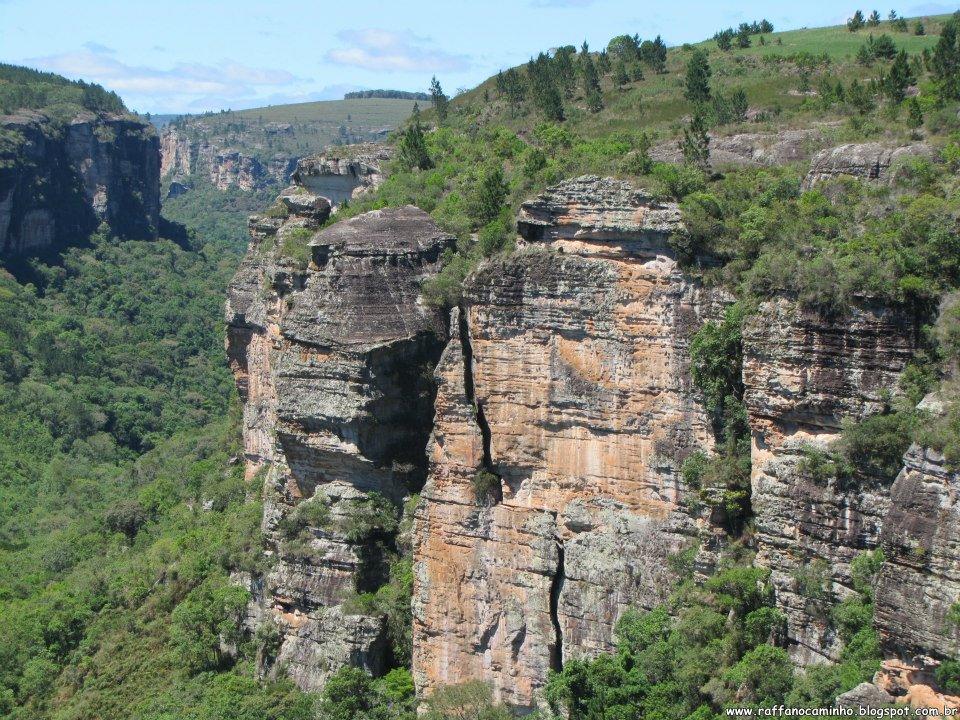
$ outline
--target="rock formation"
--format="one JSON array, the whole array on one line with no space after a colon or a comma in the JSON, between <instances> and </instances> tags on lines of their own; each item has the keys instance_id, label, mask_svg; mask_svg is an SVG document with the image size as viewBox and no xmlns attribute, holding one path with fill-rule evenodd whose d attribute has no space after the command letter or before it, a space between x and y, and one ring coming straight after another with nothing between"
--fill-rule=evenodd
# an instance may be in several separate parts
<instances>
[{"instance_id":1,"label":"rock formation","mask_svg":"<svg viewBox=\"0 0 960 720\"><path fill-rule=\"evenodd\" d=\"M825 318L813 311L803 311L793 301L781 300L764 304L744 330L744 369L745 398L752 431L752 504L757 532L758 562L770 568L778 606L786 613L793 652L799 661L835 659L840 646L829 621L831 604L851 591L850 563L858 553L878 546L882 524L890 506L890 489L873 478L858 477L847 487L836 479L813 478L805 460L811 450L823 450L838 437L844 417L856 420L881 410L885 395L896 388L898 377L915 350L914 319L906 313L863 302L845 317Z\"/></svg>"},{"instance_id":2,"label":"rock formation","mask_svg":"<svg viewBox=\"0 0 960 720\"><path fill-rule=\"evenodd\" d=\"M152 126L133 117L83 112L69 122L61 124L36 111L23 111L18 114L0 117L0 129L13 140L0 154L0 259L28 255L47 255L84 239L102 222L108 223L115 234L121 237L149 239L157 236L160 209L158 140Z\"/></svg>"},{"instance_id":3,"label":"rock formation","mask_svg":"<svg viewBox=\"0 0 960 720\"><path fill-rule=\"evenodd\" d=\"M356 594L373 590L387 579L383 552L395 538L365 536L356 518L372 512L393 512L407 493L422 484L425 468L424 450L433 411L433 387L429 377L446 339L446 319L420 302L420 284L438 268L439 257L453 240L439 231L426 212L410 207L371 212L316 232L331 210L328 200L295 186L280 195L286 218L252 216L250 249L229 290L227 352L244 405L243 433L248 475L264 478L263 529L272 565L263 577L249 579L252 593L251 626L276 629L276 639L262 659L263 671L282 665L302 689L318 689L330 673L348 663L378 674L389 656L383 617L357 607ZM285 256L288 246L309 236L309 263Z\"/></svg>"},{"instance_id":4,"label":"rock formation","mask_svg":"<svg viewBox=\"0 0 960 720\"><path fill-rule=\"evenodd\" d=\"M679 466L692 451L714 449L714 429L690 378L689 338L704 322L719 318L730 298L683 271L669 241L683 229L677 204L656 200L620 181L587 176L561 183L521 206L517 252L485 261L465 282L462 301L447 321L421 303L419 284L437 270L441 253L451 242L423 212L411 207L364 214L316 232L332 210L315 183L354 172L348 164L319 159L303 163L270 215L250 218L252 245L229 293L228 352L244 402L244 441L249 475L264 477L264 532L273 567L252 580L251 626L278 628L275 652L262 660L265 671L283 665L302 688L318 688L333 669L348 663L379 673L387 658L384 618L358 607L354 595L385 581L383 550L396 540L387 536L375 552L349 528L358 508L401 499L424 484L414 523L413 673L421 697L443 685L481 678L492 685L496 698L522 710L535 708L549 672L573 658L612 650L615 623L627 607L649 608L663 601L676 579L670 558L699 541L697 568L708 573L724 538L719 519L684 480ZM917 319L906 310L859 298L843 316L825 316L782 297L764 303L743 330L743 380L752 444L752 506L757 563L769 568L777 605L785 612L790 651L800 663L836 661L841 648L829 614L831 607L854 591L850 565L860 552L883 546L887 556L876 591L877 623L889 657L928 654L954 640L945 618L960 591L954 527L957 477L936 453L913 447L898 479L819 472L811 459L828 451L845 423L882 411L917 346ZM880 702L891 689L869 686L844 696L847 704ZM309 236L306 255L288 250Z\"/></svg>"},{"instance_id":5,"label":"rock formation","mask_svg":"<svg viewBox=\"0 0 960 720\"><path fill-rule=\"evenodd\" d=\"M689 495L678 470L691 450L713 447L709 421L689 381L687 345L690 336L719 303L681 270L667 241L680 227L677 206L658 203L622 182L584 177L561 184L523 206L517 223L527 248L507 258L488 262L468 281L463 304L450 321L454 334L439 363L435 423L429 450L431 468L415 524L414 673L419 692L427 694L438 685L478 678L491 682L498 698L518 707L532 707L549 671L572 657L611 649L613 624L628 606L650 607L664 600L672 581L668 558L688 544L705 521L684 505Z\"/></svg>"},{"instance_id":6,"label":"rock formation","mask_svg":"<svg viewBox=\"0 0 960 720\"><path fill-rule=\"evenodd\" d=\"M214 138L195 138L171 124L163 130L161 136L161 177L189 187L188 180L199 175L221 190L236 187L245 191L261 189L271 185L284 184L289 181L298 159L283 153L278 153L264 159L247 151L224 146Z\"/></svg>"},{"instance_id":7,"label":"rock formation","mask_svg":"<svg viewBox=\"0 0 960 720\"><path fill-rule=\"evenodd\" d=\"M960 545L960 508L958 502L960 475L948 468L942 455L934 450L914 445L905 456L905 465L891 489L891 506L881 537L885 558L877 587L876 624L888 650L901 656L932 655L944 659L955 657L960 649L957 626L947 616L960 598L960 560L957 549Z\"/></svg>"},{"instance_id":8,"label":"rock formation","mask_svg":"<svg viewBox=\"0 0 960 720\"><path fill-rule=\"evenodd\" d=\"M372 144L365 144L340 148L336 155L329 154L304 158L299 161L293 176L294 181L315 193L329 199L333 204L338 205L376 188L383 180L382 166L392 156L387 146Z\"/></svg>"},{"instance_id":9,"label":"rock formation","mask_svg":"<svg viewBox=\"0 0 960 720\"><path fill-rule=\"evenodd\" d=\"M935 153L930 146L922 143L898 147L892 147L879 143L864 143L843 145L820 151L812 160L810 169L803 182L803 189L808 190L825 181L840 176L847 176L869 181L891 181L893 177L890 172L898 163L911 158L920 158L933 159Z\"/></svg>"},{"instance_id":10,"label":"rock formation","mask_svg":"<svg viewBox=\"0 0 960 720\"><path fill-rule=\"evenodd\" d=\"M785 131L778 133L742 133L726 136L710 135L710 162L716 166L732 165L743 166L769 166L782 165L810 159L816 151L828 142L829 126L825 126ZM651 158L659 162L682 162L683 158L677 140L673 140L650 148Z\"/></svg>"}]
</instances>

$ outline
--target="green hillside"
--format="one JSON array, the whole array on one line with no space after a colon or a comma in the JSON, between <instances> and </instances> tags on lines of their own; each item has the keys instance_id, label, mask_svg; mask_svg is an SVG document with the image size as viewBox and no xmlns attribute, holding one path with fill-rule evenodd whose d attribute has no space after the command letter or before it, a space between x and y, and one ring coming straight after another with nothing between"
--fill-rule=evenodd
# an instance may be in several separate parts
<instances>
[{"instance_id":1,"label":"green hillside","mask_svg":"<svg viewBox=\"0 0 960 720\"><path fill-rule=\"evenodd\" d=\"M225 111L178 118L168 123L195 140L207 141L218 147L230 147L265 161L280 152L299 157L318 152L331 145L381 140L391 131L397 128L411 114L415 102L410 100L375 98L366 98L280 105L237 111Z\"/></svg>"},{"instance_id":2,"label":"green hillside","mask_svg":"<svg viewBox=\"0 0 960 720\"><path fill-rule=\"evenodd\" d=\"M342 124L351 122L363 127L377 127L387 125L394 127L409 116L416 101L400 99L370 98L334 100L271 106L217 114L217 118L227 123L241 121L278 122L309 122Z\"/></svg>"}]
</instances>

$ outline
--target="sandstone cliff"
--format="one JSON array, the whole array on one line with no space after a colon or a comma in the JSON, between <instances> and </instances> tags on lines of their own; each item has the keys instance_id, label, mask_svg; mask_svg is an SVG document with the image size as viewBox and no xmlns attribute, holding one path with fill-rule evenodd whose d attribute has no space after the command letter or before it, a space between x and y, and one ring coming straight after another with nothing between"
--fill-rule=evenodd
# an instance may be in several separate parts
<instances>
[{"instance_id":1,"label":"sandstone cliff","mask_svg":"<svg viewBox=\"0 0 960 720\"><path fill-rule=\"evenodd\" d=\"M915 348L914 318L904 312L865 303L844 317L825 318L815 312L802 310L790 300L764 304L744 330L744 370L745 397L752 431L752 502L757 534L758 563L770 567L778 605L787 615L789 637L795 657L805 662L836 658L840 645L830 623L830 606L851 591L850 563L858 553L878 546L881 529L890 507L890 488L870 477L857 477L846 485L836 478L815 478L805 461L811 450L824 451L839 435L844 417L855 421L880 410ZM809 586L822 580L826 588Z\"/></svg>"},{"instance_id":2,"label":"sandstone cliff","mask_svg":"<svg viewBox=\"0 0 960 720\"><path fill-rule=\"evenodd\" d=\"M183 185L194 177L202 177L220 190L234 186L242 190L249 191L288 182L296 166L297 158L284 153L275 153L265 161L250 152L226 146L214 139L193 137L175 126L168 126L161 133L161 177Z\"/></svg>"},{"instance_id":3,"label":"sandstone cliff","mask_svg":"<svg viewBox=\"0 0 960 720\"><path fill-rule=\"evenodd\" d=\"M320 687L329 673L348 663L379 673L389 658L383 617L356 609L349 601L359 593L372 591L386 580L384 553L395 537L365 535L356 518L387 507L391 514L409 491L422 485L425 468L423 453L432 417L433 389L429 376L446 339L445 319L420 301L420 284L436 270L441 253L451 242L424 212L412 207L377 211L353 218L315 234L309 244L310 260L306 267L283 255L287 242L313 232L331 211L328 201L296 186L280 197L289 214L285 219L251 217L251 246L229 292L227 351L244 404L243 432L248 474L264 478L264 528L271 568L262 577L249 579L252 592L251 625L275 629L278 637L262 660L264 672L281 665L306 690Z\"/></svg>"},{"instance_id":4,"label":"sandstone cliff","mask_svg":"<svg viewBox=\"0 0 960 720\"><path fill-rule=\"evenodd\" d=\"M517 223L528 247L508 258L490 262L470 279L462 309L455 311L451 326L458 330L439 363L435 426L429 448L431 469L415 525L414 672L419 692L428 693L438 685L478 678L491 682L499 698L518 707L532 707L549 671L574 656L611 649L613 623L628 606L650 607L664 600L672 581L668 558L696 538L704 520L684 505L690 495L680 476L679 465L690 451L713 446L709 421L689 381L687 339L716 307L716 299L681 271L666 240L680 227L677 206L657 202L619 181L585 177L562 184L523 206Z\"/></svg>"},{"instance_id":5,"label":"sandstone cliff","mask_svg":"<svg viewBox=\"0 0 960 720\"><path fill-rule=\"evenodd\" d=\"M38 112L24 111L19 114L0 117L0 129L11 142L4 145L0 159L0 259L28 255L45 255L82 241L103 221L120 237L153 238L157 236L160 209L158 137L151 126L132 117L84 112L63 125Z\"/></svg>"}]
</instances>

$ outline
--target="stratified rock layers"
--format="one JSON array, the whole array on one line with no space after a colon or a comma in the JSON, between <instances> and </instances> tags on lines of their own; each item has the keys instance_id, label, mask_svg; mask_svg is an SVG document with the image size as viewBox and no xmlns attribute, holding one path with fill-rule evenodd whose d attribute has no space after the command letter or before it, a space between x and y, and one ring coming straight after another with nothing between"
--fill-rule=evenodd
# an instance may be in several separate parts
<instances>
[{"instance_id":1,"label":"stratified rock layers","mask_svg":"<svg viewBox=\"0 0 960 720\"><path fill-rule=\"evenodd\" d=\"M229 356L244 404L244 442L249 474L264 476L264 532L272 565L262 578L252 578L251 626L277 628L279 637L270 655L262 658L263 670L281 666L304 689L319 689L331 672L348 663L378 674L389 659L383 617L345 608L344 601L385 581L385 563L372 562L368 550L349 530L352 515L376 493L398 504L425 469L423 454L434 408L430 375L446 339L445 319L420 301L420 284L437 270L441 253L451 242L423 211L410 207L370 212L316 233L309 247L311 259L306 269L282 255L286 243L315 229L329 213L329 203L301 188L291 188L280 197L290 214L285 220L251 217L251 248L231 287L227 310ZM306 503L325 506L305 513Z\"/></svg>"},{"instance_id":2,"label":"stratified rock layers","mask_svg":"<svg viewBox=\"0 0 960 720\"><path fill-rule=\"evenodd\" d=\"M833 480L815 480L804 466L804 456L812 450L822 451L839 436L843 419L858 420L880 411L915 349L914 319L904 311L863 303L844 316L827 318L786 299L764 304L744 329L744 371L745 396L752 432L752 504L756 528L757 562L770 568L778 606L786 613L793 654L802 663L836 659L840 646L830 621L830 606L851 592L850 563L860 552L876 547L890 503L890 489L877 479L858 476L846 487ZM824 586L810 590L813 581Z\"/></svg>"},{"instance_id":3,"label":"stratified rock layers","mask_svg":"<svg viewBox=\"0 0 960 720\"><path fill-rule=\"evenodd\" d=\"M914 445L904 457L905 465L891 489L891 506L881 537L886 560L881 570L876 595L876 624L887 649L902 656L931 655L943 659L955 657L958 651L957 626L948 616L960 597L960 475L948 468L941 453Z\"/></svg>"},{"instance_id":4,"label":"stratified rock layers","mask_svg":"<svg viewBox=\"0 0 960 720\"><path fill-rule=\"evenodd\" d=\"M627 606L650 607L664 600L673 580L667 559L698 533L697 521L682 507L686 492L678 467L694 449L713 447L709 421L689 381L688 339L719 303L680 270L666 239L680 228L677 206L658 203L618 181L584 177L559 185L523 206L517 225L530 246L506 259L487 262L468 282L462 309L454 312L454 335L439 364L435 422L429 452L431 469L415 525L414 673L419 693L426 694L439 685L479 678L491 682L498 698L517 707L533 707L550 670L569 658L611 649L613 625Z\"/></svg>"}]
</instances>

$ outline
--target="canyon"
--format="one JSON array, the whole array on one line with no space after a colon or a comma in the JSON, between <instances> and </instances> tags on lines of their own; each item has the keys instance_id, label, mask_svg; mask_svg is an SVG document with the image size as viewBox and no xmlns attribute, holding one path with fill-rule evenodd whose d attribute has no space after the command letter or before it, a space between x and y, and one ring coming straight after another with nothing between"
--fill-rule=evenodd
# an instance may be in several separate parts
<instances>
[{"instance_id":1,"label":"canyon","mask_svg":"<svg viewBox=\"0 0 960 720\"><path fill-rule=\"evenodd\" d=\"M421 697L443 686L480 678L492 686L495 698L525 712L536 708L549 674L570 660L613 650L615 621L630 607L649 609L665 601L678 577L674 559L690 551L699 577L709 576L731 539L721 509L683 479L682 462L694 452L713 453L718 440L701 392L691 382L690 338L707 322L719 322L733 298L686 269L670 241L685 232L678 207L617 180L584 175L561 183L520 205L517 251L485 261L465 282L461 301L445 317L426 303L419 287L439 271L441 254L453 244L422 211L409 207L365 213L314 232L331 210L310 179L326 159L303 163L280 200L290 211L285 218L252 217L249 252L231 288L227 309L228 353L243 401L247 475L265 478L263 527L274 566L263 578L243 578L255 595L248 620L252 629L269 620L281 629L277 659L264 662L264 673L282 664L302 688L315 689L342 663L381 672L389 658L383 618L351 609L350 595L385 583L386 569L365 566L363 542L341 530L350 504L385 497L399 513L404 498L418 491L410 539L393 527L383 543L413 543L413 674ZM877 591L877 625L889 658L947 657L944 619L960 580L952 518L957 477L932 450L913 447L895 484L861 475L854 484L814 477L805 458L839 438L843 424L882 412L917 347L917 318L864 296L845 316L826 316L785 297L763 304L743 328L743 393L751 436L751 497L757 565L768 568L777 606L786 615L786 646L800 664L837 662L841 646L828 608L852 593L851 562L864 550L886 550ZM306 528L307 553L283 540L279 529L312 504L326 505L323 522ZM297 268L282 252L283 236L299 229L309 231L310 262ZM798 578L812 564L825 567L821 595L809 597ZM835 171L858 175L860 147L833 152ZM825 173L820 155L812 172Z\"/></svg>"}]
</instances>

